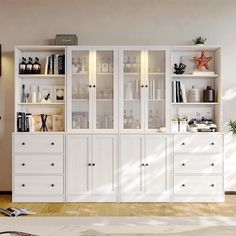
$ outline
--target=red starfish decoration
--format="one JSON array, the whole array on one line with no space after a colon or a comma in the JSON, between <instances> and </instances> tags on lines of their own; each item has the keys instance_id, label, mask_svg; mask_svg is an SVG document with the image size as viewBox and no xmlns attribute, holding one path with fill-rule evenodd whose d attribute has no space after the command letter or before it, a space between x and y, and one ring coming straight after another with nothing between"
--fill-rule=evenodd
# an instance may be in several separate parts
<instances>
[{"instance_id":1,"label":"red starfish decoration","mask_svg":"<svg viewBox=\"0 0 236 236\"><path fill-rule=\"evenodd\" d=\"M206 57L205 54L207 52L203 51L202 50L201 57L194 56L196 57L192 58L194 59L194 61L198 62L198 65L196 67L198 70L202 68L201 67L205 66L204 67L208 70L209 70L209 67L208 62L212 60L214 58L210 56L211 57Z\"/></svg>"}]
</instances>

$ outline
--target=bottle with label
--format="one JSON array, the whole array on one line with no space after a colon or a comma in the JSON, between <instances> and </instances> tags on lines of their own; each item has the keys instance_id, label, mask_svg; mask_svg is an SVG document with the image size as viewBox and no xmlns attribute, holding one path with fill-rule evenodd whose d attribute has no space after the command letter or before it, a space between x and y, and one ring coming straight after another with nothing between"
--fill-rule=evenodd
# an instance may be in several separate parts
<instances>
[{"instance_id":1,"label":"bottle with label","mask_svg":"<svg viewBox=\"0 0 236 236\"><path fill-rule=\"evenodd\" d=\"M40 74L41 72L41 64L39 62L39 58L37 57L35 57L35 61L32 67L32 73L35 74Z\"/></svg>"},{"instance_id":2,"label":"bottle with label","mask_svg":"<svg viewBox=\"0 0 236 236\"><path fill-rule=\"evenodd\" d=\"M105 61L103 57L102 59L102 66L101 70L102 68L102 73L108 73L109 69L108 68L108 64L106 60Z\"/></svg>"},{"instance_id":3,"label":"bottle with label","mask_svg":"<svg viewBox=\"0 0 236 236\"><path fill-rule=\"evenodd\" d=\"M27 64L26 65L26 73L28 74L32 74L33 65L32 60L31 56L30 58L29 56L29 60Z\"/></svg>"},{"instance_id":4,"label":"bottle with label","mask_svg":"<svg viewBox=\"0 0 236 236\"><path fill-rule=\"evenodd\" d=\"M133 73L137 73L137 66L136 57L134 57L131 65L131 72Z\"/></svg>"},{"instance_id":5,"label":"bottle with label","mask_svg":"<svg viewBox=\"0 0 236 236\"><path fill-rule=\"evenodd\" d=\"M22 61L19 65L19 74L26 74L26 58L24 57L22 57Z\"/></svg>"}]
</instances>

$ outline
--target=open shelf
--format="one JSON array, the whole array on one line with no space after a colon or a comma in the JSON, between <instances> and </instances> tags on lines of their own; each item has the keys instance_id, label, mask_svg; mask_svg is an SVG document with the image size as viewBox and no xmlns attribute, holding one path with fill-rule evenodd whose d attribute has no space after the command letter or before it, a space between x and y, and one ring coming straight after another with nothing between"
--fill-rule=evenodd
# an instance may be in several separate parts
<instances>
[{"instance_id":1,"label":"open shelf","mask_svg":"<svg viewBox=\"0 0 236 236\"><path fill-rule=\"evenodd\" d=\"M56 79L59 78L63 78L61 79L65 78L65 75L63 74L64 75L60 74L19 74L16 76L24 79L35 79L50 78Z\"/></svg>"},{"instance_id":2,"label":"open shelf","mask_svg":"<svg viewBox=\"0 0 236 236\"><path fill-rule=\"evenodd\" d=\"M62 103L18 103L18 105L22 105L26 106L30 105L31 106L35 105L40 106L51 106L58 105L56 106L61 105L59 106L66 104L64 102Z\"/></svg>"},{"instance_id":3,"label":"open shelf","mask_svg":"<svg viewBox=\"0 0 236 236\"><path fill-rule=\"evenodd\" d=\"M202 75L188 74L172 74L171 77L174 78L179 78L177 79L182 78L215 78L219 76L218 74L208 74L204 75L200 74Z\"/></svg>"},{"instance_id":4,"label":"open shelf","mask_svg":"<svg viewBox=\"0 0 236 236\"><path fill-rule=\"evenodd\" d=\"M173 105L217 105L220 103L216 102L208 102L210 103L206 102L200 102L198 103L170 103Z\"/></svg>"}]
</instances>

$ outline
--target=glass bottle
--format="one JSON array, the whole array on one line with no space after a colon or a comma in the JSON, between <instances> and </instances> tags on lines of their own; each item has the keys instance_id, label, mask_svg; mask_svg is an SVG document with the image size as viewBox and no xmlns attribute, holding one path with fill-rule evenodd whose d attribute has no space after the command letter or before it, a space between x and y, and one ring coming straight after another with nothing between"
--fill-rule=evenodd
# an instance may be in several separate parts
<instances>
[{"instance_id":1,"label":"glass bottle","mask_svg":"<svg viewBox=\"0 0 236 236\"><path fill-rule=\"evenodd\" d=\"M137 66L136 57L134 57L131 65L131 72L133 73L137 73Z\"/></svg>"},{"instance_id":2,"label":"glass bottle","mask_svg":"<svg viewBox=\"0 0 236 236\"><path fill-rule=\"evenodd\" d=\"M82 70L82 65L81 60L82 59L78 58L78 64L77 65L78 69L78 73L80 73Z\"/></svg>"},{"instance_id":3,"label":"glass bottle","mask_svg":"<svg viewBox=\"0 0 236 236\"><path fill-rule=\"evenodd\" d=\"M26 74L26 58L24 57L22 57L22 61L19 65L19 74Z\"/></svg>"},{"instance_id":4,"label":"glass bottle","mask_svg":"<svg viewBox=\"0 0 236 236\"><path fill-rule=\"evenodd\" d=\"M126 67L125 65L126 69L126 73L130 73L131 71L131 64L130 59L128 56L126 63Z\"/></svg>"},{"instance_id":5,"label":"glass bottle","mask_svg":"<svg viewBox=\"0 0 236 236\"><path fill-rule=\"evenodd\" d=\"M33 58L29 57L29 60L27 64L26 65L26 73L28 74L32 74L32 70L33 66L32 59Z\"/></svg>"},{"instance_id":6,"label":"glass bottle","mask_svg":"<svg viewBox=\"0 0 236 236\"><path fill-rule=\"evenodd\" d=\"M32 73L35 74L40 74L41 72L41 64L39 62L39 58L37 57L35 57L35 61L32 67Z\"/></svg>"},{"instance_id":7,"label":"glass bottle","mask_svg":"<svg viewBox=\"0 0 236 236\"><path fill-rule=\"evenodd\" d=\"M40 88L38 85L37 98L37 102L40 103L41 103L42 99L42 94L40 90Z\"/></svg>"},{"instance_id":8,"label":"glass bottle","mask_svg":"<svg viewBox=\"0 0 236 236\"><path fill-rule=\"evenodd\" d=\"M113 64L111 59L109 57L108 60L108 72L111 73L113 72Z\"/></svg>"},{"instance_id":9,"label":"glass bottle","mask_svg":"<svg viewBox=\"0 0 236 236\"><path fill-rule=\"evenodd\" d=\"M76 59L72 58L72 73L77 73L77 68L78 70L76 63L75 64L75 60Z\"/></svg>"},{"instance_id":10,"label":"glass bottle","mask_svg":"<svg viewBox=\"0 0 236 236\"><path fill-rule=\"evenodd\" d=\"M108 62L106 60L105 61L103 57L102 60L102 73L108 73Z\"/></svg>"}]
</instances>

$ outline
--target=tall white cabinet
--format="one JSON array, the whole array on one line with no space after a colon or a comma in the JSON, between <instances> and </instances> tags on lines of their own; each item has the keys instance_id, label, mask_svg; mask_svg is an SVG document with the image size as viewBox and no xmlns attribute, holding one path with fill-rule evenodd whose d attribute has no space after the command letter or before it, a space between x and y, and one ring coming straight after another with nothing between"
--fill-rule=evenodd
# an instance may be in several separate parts
<instances>
[{"instance_id":1,"label":"tall white cabinet","mask_svg":"<svg viewBox=\"0 0 236 236\"><path fill-rule=\"evenodd\" d=\"M18 46L15 51L15 131L13 135L13 201L38 202L156 202L224 202L224 161L223 156L224 144L221 121L221 47L212 47L180 46L176 47L144 46ZM207 133L179 132L173 131L173 122L185 116L190 117L200 116L204 114L218 126L216 132ZM173 96L172 83L178 81L184 85L187 96L193 85L201 94L199 102L176 102ZM38 57L41 67L41 74L19 74L19 66L22 57ZM200 56L202 51L213 58L209 65L211 73L194 73L195 64L193 60L193 56ZM212 102L203 102L202 92L209 85L216 91L216 100ZM22 132L19 118L24 112L31 125L28 132ZM174 73L174 63L187 63L186 72L178 75ZM58 68L64 64L64 73L58 73ZM48 132L42 132L45 124ZM22 99L26 95L28 99ZM49 64L52 59L53 65Z\"/></svg>"}]
</instances>

